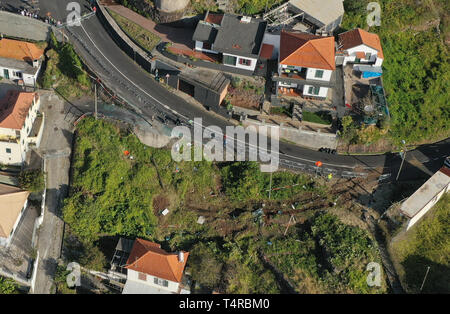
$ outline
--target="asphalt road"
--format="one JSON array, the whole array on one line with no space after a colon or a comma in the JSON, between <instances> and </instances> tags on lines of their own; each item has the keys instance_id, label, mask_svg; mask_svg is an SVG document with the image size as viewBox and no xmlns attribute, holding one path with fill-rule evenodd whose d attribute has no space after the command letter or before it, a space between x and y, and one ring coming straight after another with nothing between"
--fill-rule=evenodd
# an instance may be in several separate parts
<instances>
[{"instance_id":1,"label":"asphalt road","mask_svg":"<svg viewBox=\"0 0 450 314\"><path fill-rule=\"evenodd\" d=\"M204 126L213 125L223 128L230 124L226 120L189 103L170 92L154 80L146 71L141 68L116 45L97 17L94 16L83 21L81 27L70 27L71 38L77 38L73 42L84 60L95 73L116 93L141 110L143 116L149 118L156 113L175 111L181 116L191 120L195 117L202 117ZM301 164L310 167L317 161L322 161L323 168L341 171L352 171L356 168L363 172L376 169L380 175L390 173L395 176L402 160L398 154L391 154L368 156L331 155L290 144L280 141L280 158L282 164ZM450 138L439 143L424 146L407 153L405 167L402 171L401 179L407 179L419 176L428 176L427 172L433 172L440 168L445 157L450 154ZM40 0L40 12L50 12L55 19L64 21L67 13L66 6L69 0ZM82 4L82 9L86 12L90 9Z\"/></svg>"}]
</instances>

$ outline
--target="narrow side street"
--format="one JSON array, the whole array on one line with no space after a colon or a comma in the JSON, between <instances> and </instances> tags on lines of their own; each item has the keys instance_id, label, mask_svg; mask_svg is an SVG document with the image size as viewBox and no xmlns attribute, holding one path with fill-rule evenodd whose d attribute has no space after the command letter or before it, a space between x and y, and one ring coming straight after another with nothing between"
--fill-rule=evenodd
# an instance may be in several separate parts
<instances>
[{"instance_id":1,"label":"narrow side street","mask_svg":"<svg viewBox=\"0 0 450 314\"><path fill-rule=\"evenodd\" d=\"M47 192L43 223L39 229L38 236L38 243L39 261L34 292L38 294L45 294L52 293L53 278L60 254L63 232L63 222L61 218L61 209L62 201L68 190L70 162L70 155L73 135L70 121L65 120L65 114L68 104L63 101L51 92L44 92L42 95L42 110L46 116L47 120L39 152L44 159L44 169L46 173Z\"/></svg>"}]
</instances>

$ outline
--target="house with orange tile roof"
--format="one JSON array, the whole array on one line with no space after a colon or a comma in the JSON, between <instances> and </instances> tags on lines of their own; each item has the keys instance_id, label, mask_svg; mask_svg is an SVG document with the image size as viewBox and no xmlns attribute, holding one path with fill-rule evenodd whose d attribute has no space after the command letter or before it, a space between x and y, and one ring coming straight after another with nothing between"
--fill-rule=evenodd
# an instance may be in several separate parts
<instances>
[{"instance_id":1,"label":"house with orange tile roof","mask_svg":"<svg viewBox=\"0 0 450 314\"><path fill-rule=\"evenodd\" d=\"M6 79L12 80L28 86L35 86L36 82L41 66L44 49L40 48L35 44L23 41L3 38L0 37L0 76Z\"/></svg>"},{"instance_id":2,"label":"house with orange tile roof","mask_svg":"<svg viewBox=\"0 0 450 314\"><path fill-rule=\"evenodd\" d=\"M29 192L21 190L21 189L3 184L0 184L0 247L8 247L10 244L22 216L26 209L28 200Z\"/></svg>"},{"instance_id":3,"label":"house with orange tile roof","mask_svg":"<svg viewBox=\"0 0 450 314\"><path fill-rule=\"evenodd\" d=\"M183 285L183 274L189 254L189 252L182 251L175 253L169 253L162 249L160 244L137 238L134 242L128 257L125 267L127 271L127 278L122 294L176 294L178 293L187 294L191 292Z\"/></svg>"},{"instance_id":4,"label":"house with orange tile roof","mask_svg":"<svg viewBox=\"0 0 450 314\"><path fill-rule=\"evenodd\" d=\"M344 66L348 63L371 65L375 67L381 67L384 59L383 51L380 39L377 34L371 33L359 28L339 34L338 45L338 54L344 56L343 66Z\"/></svg>"},{"instance_id":5,"label":"house with orange tile roof","mask_svg":"<svg viewBox=\"0 0 450 314\"><path fill-rule=\"evenodd\" d=\"M326 99L329 93L329 89L333 87L334 81L333 73L336 68L335 61L335 43L333 37L324 37L302 32L290 32L282 30L280 37L280 44L278 60L278 70L272 78L276 85L276 96L288 96L318 99Z\"/></svg>"},{"instance_id":6,"label":"house with orange tile roof","mask_svg":"<svg viewBox=\"0 0 450 314\"><path fill-rule=\"evenodd\" d=\"M28 92L22 92L14 90L9 90L6 94L0 101L0 163L12 165L22 165L26 158L26 153L32 145L39 146L43 131L44 120L43 116L37 119L40 106L40 99L38 93Z\"/></svg>"}]
</instances>

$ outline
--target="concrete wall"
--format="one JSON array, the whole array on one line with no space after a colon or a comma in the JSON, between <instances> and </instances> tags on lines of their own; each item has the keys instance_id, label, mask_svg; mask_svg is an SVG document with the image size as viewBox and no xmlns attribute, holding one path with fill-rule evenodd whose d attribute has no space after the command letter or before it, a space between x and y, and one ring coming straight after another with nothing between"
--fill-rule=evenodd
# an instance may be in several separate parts
<instances>
[{"instance_id":1,"label":"concrete wall","mask_svg":"<svg viewBox=\"0 0 450 314\"><path fill-rule=\"evenodd\" d=\"M7 36L22 38L28 39L36 41L44 41L48 38L51 28L51 26L39 20L8 12L0 11L0 32Z\"/></svg>"}]
</instances>

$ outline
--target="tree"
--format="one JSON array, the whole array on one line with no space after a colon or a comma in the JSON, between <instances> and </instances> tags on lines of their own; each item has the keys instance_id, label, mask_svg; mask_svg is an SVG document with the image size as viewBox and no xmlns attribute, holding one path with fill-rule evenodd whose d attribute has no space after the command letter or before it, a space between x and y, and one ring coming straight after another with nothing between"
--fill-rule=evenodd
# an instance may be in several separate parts
<instances>
[{"instance_id":1,"label":"tree","mask_svg":"<svg viewBox=\"0 0 450 314\"><path fill-rule=\"evenodd\" d=\"M21 172L18 179L19 179L19 185L22 189L31 191L32 192L39 192L43 190L44 188L44 177L43 172L39 169L28 169L30 170L25 170Z\"/></svg>"},{"instance_id":2,"label":"tree","mask_svg":"<svg viewBox=\"0 0 450 314\"><path fill-rule=\"evenodd\" d=\"M206 243L197 243L193 248L190 253L189 263L192 273L193 278L199 283L203 286L211 289L215 288L218 284L220 280L221 272L223 264L216 258L218 250L215 243L204 244Z\"/></svg>"},{"instance_id":3,"label":"tree","mask_svg":"<svg viewBox=\"0 0 450 314\"><path fill-rule=\"evenodd\" d=\"M17 285L12 279L0 277L0 294L13 294L17 292Z\"/></svg>"}]
</instances>

